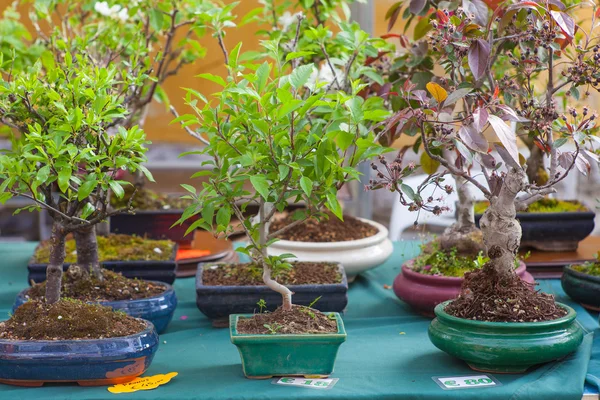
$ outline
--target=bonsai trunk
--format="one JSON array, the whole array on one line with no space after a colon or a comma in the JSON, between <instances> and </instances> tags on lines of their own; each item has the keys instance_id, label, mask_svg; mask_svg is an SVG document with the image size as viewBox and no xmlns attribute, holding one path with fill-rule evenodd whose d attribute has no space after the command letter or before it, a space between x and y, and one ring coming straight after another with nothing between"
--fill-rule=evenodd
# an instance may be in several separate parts
<instances>
[{"instance_id":1,"label":"bonsai trunk","mask_svg":"<svg viewBox=\"0 0 600 400\"><path fill-rule=\"evenodd\" d=\"M488 255L491 259L490 263L499 276L508 276L514 273L514 261L518 251L522 234L521 227L516 217L515 199L526 183L527 175L521 168L511 168L505 177L502 187L498 196L490 198L490 205L481 218L480 225Z\"/></svg>"},{"instance_id":2,"label":"bonsai trunk","mask_svg":"<svg viewBox=\"0 0 600 400\"><path fill-rule=\"evenodd\" d=\"M80 268L87 273L92 273L97 279L102 280L102 274L98 257L98 249L95 226L87 226L74 232L74 236L76 245L77 257L77 263Z\"/></svg>"},{"instance_id":3,"label":"bonsai trunk","mask_svg":"<svg viewBox=\"0 0 600 400\"><path fill-rule=\"evenodd\" d=\"M66 235L62 227L58 224L54 223L52 228L50 254L49 259L49 263L46 269L46 286L45 297L48 304L56 303L60 299L61 293L61 283L63 270L63 266L66 254L65 253L65 239Z\"/></svg>"},{"instance_id":4,"label":"bonsai trunk","mask_svg":"<svg viewBox=\"0 0 600 400\"><path fill-rule=\"evenodd\" d=\"M467 181L462 177L456 176L456 188L458 196L457 213L457 222L450 227L446 229L440 238L440 245L443 250L449 250L456 247L459 253L468 254L476 254L480 251L484 250L481 231L475 226L474 209L475 199L470 190Z\"/></svg>"},{"instance_id":5,"label":"bonsai trunk","mask_svg":"<svg viewBox=\"0 0 600 400\"><path fill-rule=\"evenodd\" d=\"M544 167L544 153L533 143L529 145L530 155L527 161L527 167L526 172L529 183L536 183L542 185L546 183L548 179L547 176L540 175L540 172L545 172Z\"/></svg>"},{"instance_id":6,"label":"bonsai trunk","mask_svg":"<svg viewBox=\"0 0 600 400\"><path fill-rule=\"evenodd\" d=\"M283 285L277 282L271 278L272 271L271 268L264 260L268 257L267 252L267 228L268 224L265 220L265 203L261 200L259 211L259 244L261 247L261 254L263 273L263 281L266 286L282 295L282 308L286 311L291 311L292 307L292 298L293 292Z\"/></svg>"}]
</instances>

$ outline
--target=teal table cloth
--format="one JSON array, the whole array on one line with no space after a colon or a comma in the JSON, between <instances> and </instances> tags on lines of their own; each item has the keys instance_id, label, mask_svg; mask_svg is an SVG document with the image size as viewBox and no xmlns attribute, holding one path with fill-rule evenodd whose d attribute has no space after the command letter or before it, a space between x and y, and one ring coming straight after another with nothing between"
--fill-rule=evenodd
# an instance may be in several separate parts
<instances>
[{"instance_id":1,"label":"teal table cloth","mask_svg":"<svg viewBox=\"0 0 600 400\"><path fill-rule=\"evenodd\" d=\"M344 316L348 339L340 348L333 378L339 379L333 388L324 390L274 385L271 380L257 381L244 378L237 349L231 344L228 329L214 329L209 321L197 310L195 302L194 279L178 279L175 283L179 304L173 322L161 337L160 346L154 361L146 376L175 372L179 374L171 382L154 390L123 394L112 394L104 387L85 388L70 384L47 385L41 388L24 388L0 385L0 399L150 399L290 399L311 398L338 399L488 399L543 399L580 400L592 350L593 333L598 327L597 321L580 307L575 305L580 323L587 333L578 351L562 360L541 366L524 375L493 375L502 386L456 390L442 390L431 378L437 376L458 376L475 374L464 363L438 350L428 341L427 330L430 320L417 315L405 304L396 298L391 288L394 277L399 273L402 261L419 254L418 241L396 242L393 256L383 265L362 275L350 287L348 309ZM26 265L36 243L1 243L0 248L0 315L7 316L17 293L26 286L27 274ZM541 289L556 294L559 300L573 305L561 291L559 281L541 281Z\"/></svg>"}]
</instances>

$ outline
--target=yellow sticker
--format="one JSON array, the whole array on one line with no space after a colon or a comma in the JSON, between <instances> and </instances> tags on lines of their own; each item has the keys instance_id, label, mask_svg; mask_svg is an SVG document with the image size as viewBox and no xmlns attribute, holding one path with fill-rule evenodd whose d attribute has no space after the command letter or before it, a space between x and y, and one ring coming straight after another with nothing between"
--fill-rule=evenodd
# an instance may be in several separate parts
<instances>
[{"instance_id":1,"label":"yellow sticker","mask_svg":"<svg viewBox=\"0 0 600 400\"><path fill-rule=\"evenodd\" d=\"M129 393L141 390L151 390L156 388L167 383L174 377L178 375L177 371L166 374L160 374L152 376L144 377L140 377L133 380L129 382L108 387L108 391L112 393Z\"/></svg>"}]
</instances>

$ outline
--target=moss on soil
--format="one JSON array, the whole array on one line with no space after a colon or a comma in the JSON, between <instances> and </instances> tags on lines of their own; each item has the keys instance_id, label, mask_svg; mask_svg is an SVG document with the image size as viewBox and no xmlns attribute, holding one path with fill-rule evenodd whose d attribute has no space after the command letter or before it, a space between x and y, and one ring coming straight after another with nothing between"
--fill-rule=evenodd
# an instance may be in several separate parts
<instances>
[{"instance_id":1,"label":"moss on soil","mask_svg":"<svg viewBox=\"0 0 600 400\"><path fill-rule=\"evenodd\" d=\"M97 339L128 336L140 332L145 329L146 325L143 321L130 317L122 312L115 312L111 308L65 298L58 302L50 305L40 301L29 301L18 308L8 321L0 322L0 338L18 340L60 340L83 339Z\"/></svg>"},{"instance_id":2,"label":"moss on soil","mask_svg":"<svg viewBox=\"0 0 600 400\"><path fill-rule=\"evenodd\" d=\"M133 199L131 205L134 210L182 210L188 207L192 202L188 199L182 199L178 197L155 192L148 189L143 188L137 190ZM134 192L134 186L128 185L125 189L124 197L120 199L115 196L111 196L111 207L114 209L126 208L130 199Z\"/></svg>"},{"instance_id":3,"label":"moss on soil","mask_svg":"<svg viewBox=\"0 0 600 400\"><path fill-rule=\"evenodd\" d=\"M571 212L581 212L588 211L588 208L576 201L569 201L545 198L531 204L526 211L522 211L520 212L539 213L548 213ZM480 201L475 204L475 214L483 214L489 205L489 201Z\"/></svg>"},{"instance_id":4,"label":"moss on soil","mask_svg":"<svg viewBox=\"0 0 600 400\"><path fill-rule=\"evenodd\" d=\"M576 271L586 274L594 276L600 276L600 251L596 256L597 260L593 262L587 262L583 264L575 265L574 265L570 267Z\"/></svg>"},{"instance_id":5,"label":"moss on soil","mask_svg":"<svg viewBox=\"0 0 600 400\"><path fill-rule=\"evenodd\" d=\"M79 276L75 277L69 272L63 274L62 281L62 296L83 301L112 301L138 299L153 297L164 292L164 286L138 279L130 279L125 277L118 273L103 269L103 280L101 281L94 276L84 277ZM43 282L33 286L26 294L31 298L37 300L43 299L45 295L46 284Z\"/></svg>"},{"instance_id":6,"label":"moss on soil","mask_svg":"<svg viewBox=\"0 0 600 400\"><path fill-rule=\"evenodd\" d=\"M462 255L454 248L447 252L440 249L440 245L436 240L427 244L421 246L422 254L417 257L413 263L412 270L419 273L427 275L453 277L463 277L465 273L474 271L480 269L490 259L481 252L476 255ZM520 265L519 261L515 259L515 269Z\"/></svg>"},{"instance_id":7,"label":"moss on soil","mask_svg":"<svg viewBox=\"0 0 600 400\"><path fill-rule=\"evenodd\" d=\"M238 318L237 329L240 334L312 334L337 333L337 321L334 314L326 314L314 309L304 306L293 305L291 311L285 311L280 307L273 312L258 313L249 318Z\"/></svg>"},{"instance_id":8,"label":"moss on soil","mask_svg":"<svg viewBox=\"0 0 600 400\"><path fill-rule=\"evenodd\" d=\"M124 235L97 236L100 263L101 262L108 261L166 261L171 259L175 243L168 240L151 240L136 236ZM34 255L34 261L37 263L49 263L50 245L49 241L43 241L36 249ZM66 242L66 254L65 263L75 263L77 259L75 240L71 239Z\"/></svg>"}]
</instances>

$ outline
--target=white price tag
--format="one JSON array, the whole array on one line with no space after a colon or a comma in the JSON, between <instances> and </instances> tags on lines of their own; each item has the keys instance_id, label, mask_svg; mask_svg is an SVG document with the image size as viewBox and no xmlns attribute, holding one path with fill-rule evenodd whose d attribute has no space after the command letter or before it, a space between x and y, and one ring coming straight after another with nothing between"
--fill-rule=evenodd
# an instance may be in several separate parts
<instances>
[{"instance_id":1,"label":"white price tag","mask_svg":"<svg viewBox=\"0 0 600 400\"><path fill-rule=\"evenodd\" d=\"M276 378L271 382L274 384L288 386L294 386L310 388L317 389L331 389L335 385L339 378L315 379L304 378L284 377L281 378Z\"/></svg>"},{"instance_id":2,"label":"white price tag","mask_svg":"<svg viewBox=\"0 0 600 400\"><path fill-rule=\"evenodd\" d=\"M485 374L479 375L460 376L438 377L431 377L442 389L447 390L477 388L499 386L502 384L492 376Z\"/></svg>"}]
</instances>

